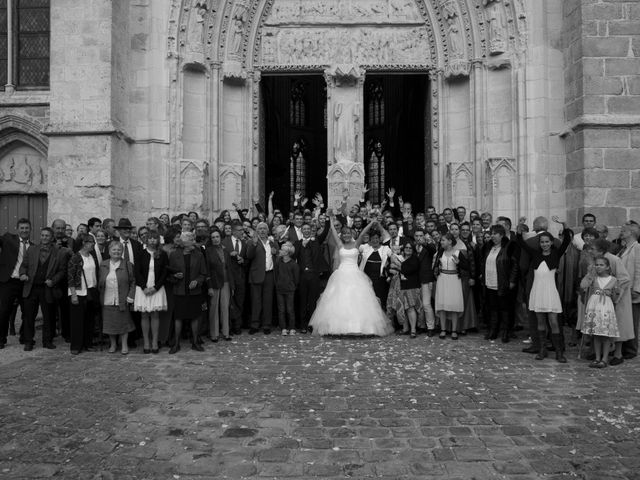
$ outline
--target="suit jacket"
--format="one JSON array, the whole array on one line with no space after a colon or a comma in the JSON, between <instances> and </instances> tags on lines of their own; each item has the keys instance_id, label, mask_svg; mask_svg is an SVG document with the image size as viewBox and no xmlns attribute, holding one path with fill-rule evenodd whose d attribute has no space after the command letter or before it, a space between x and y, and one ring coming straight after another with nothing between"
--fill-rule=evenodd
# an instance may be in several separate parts
<instances>
[{"instance_id":1,"label":"suit jacket","mask_svg":"<svg viewBox=\"0 0 640 480\"><path fill-rule=\"evenodd\" d=\"M51 245L50 250L49 261L45 279L53 281L52 287L45 286L45 298L48 303L53 303L54 299L53 290L60 281L66 277L66 263L61 261L61 251L56 246ZM23 288L23 297L26 298L30 295L37 270L41 251L40 245L32 245L27 251L20 268L20 275L27 275L28 279Z\"/></svg>"},{"instance_id":2,"label":"suit jacket","mask_svg":"<svg viewBox=\"0 0 640 480\"><path fill-rule=\"evenodd\" d=\"M67 283L69 287L73 287L79 290L82 286L82 282L84 262L83 256L79 252L75 252L71 257L67 263ZM100 264L94 251L90 252L91 257L95 264L96 274L98 277Z\"/></svg>"},{"instance_id":3,"label":"suit jacket","mask_svg":"<svg viewBox=\"0 0 640 480\"><path fill-rule=\"evenodd\" d=\"M436 279L433 270L433 257L436 252L436 245L428 244L423 246L421 253L416 251L416 255L419 262L419 271L418 275L421 284L426 284L434 282Z\"/></svg>"},{"instance_id":4,"label":"suit jacket","mask_svg":"<svg viewBox=\"0 0 640 480\"><path fill-rule=\"evenodd\" d=\"M221 289L224 285L225 276L231 290L235 289L234 277L231 271L232 259L228 250L222 245L220 247L224 256L224 263L222 262L216 247L209 245L206 250L205 255L208 273L207 284L208 282L208 288L217 289Z\"/></svg>"},{"instance_id":5,"label":"suit jacket","mask_svg":"<svg viewBox=\"0 0 640 480\"><path fill-rule=\"evenodd\" d=\"M116 269L116 275L118 287L118 310L125 311L128 309L127 298L135 299L135 274L132 264L122 258L119 265ZM98 276L98 286L100 293L100 302L104 306L104 297L106 286L106 279L110 271L110 260L104 260L100 265Z\"/></svg>"},{"instance_id":6,"label":"suit jacket","mask_svg":"<svg viewBox=\"0 0 640 480\"><path fill-rule=\"evenodd\" d=\"M6 282L10 279L17 262L20 238L18 235L7 232L4 235L0 236L0 282ZM33 245L33 243L29 241L29 245Z\"/></svg>"},{"instance_id":7,"label":"suit jacket","mask_svg":"<svg viewBox=\"0 0 640 480\"><path fill-rule=\"evenodd\" d=\"M130 238L128 241L131 243L134 258L132 262L134 265L141 261L142 261L142 253L146 250L142 244L142 243L136 240ZM124 257L124 251L123 253L123 259ZM121 239L121 244L123 243ZM124 243L123 246L124 248Z\"/></svg>"},{"instance_id":8,"label":"suit jacket","mask_svg":"<svg viewBox=\"0 0 640 480\"><path fill-rule=\"evenodd\" d=\"M626 248L625 251L620 254L620 258L630 277L630 287L632 299L632 303L640 303L640 244L636 241Z\"/></svg>"},{"instance_id":9,"label":"suit jacket","mask_svg":"<svg viewBox=\"0 0 640 480\"><path fill-rule=\"evenodd\" d=\"M312 267L317 274L321 274L325 272L329 271L329 265L325 257L325 252L322 245L325 241L330 230L330 220L326 220L322 233L310 240L304 248L303 243L301 239L294 243L295 250L293 258L300 266L301 271L304 268L301 262L302 250L306 248L311 250Z\"/></svg>"},{"instance_id":10,"label":"suit jacket","mask_svg":"<svg viewBox=\"0 0 640 480\"><path fill-rule=\"evenodd\" d=\"M509 292L511 283L515 284L518 276L518 260L513 254L516 249L510 248L510 242L506 242L501 248L496 258L497 284L497 292L498 296L506 296ZM483 245L482 253L481 268L483 282L486 286L486 262L494 244L489 242Z\"/></svg>"},{"instance_id":11,"label":"suit jacket","mask_svg":"<svg viewBox=\"0 0 640 480\"><path fill-rule=\"evenodd\" d=\"M257 246L253 241L248 242L247 253L247 257L251 262L249 269L249 283L256 284L264 283L265 276L266 252L262 244L262 242L259 238ZM269 240L273 264L275 266L277 251L277 246L273 241Z\"/></svg>"},{"instance_id":12,"label":"suit jacket","mask_svg":"<svg viewBox=\"0 0 640 480\"><path fill-rule=\"evenodd\" d=\"M157 291L165 284L168 273L169 259L167 253L160 249L158 258L154 258L154 272L155 282L154 287ZM140 287L144 290L147 284L147 279L149 274L149 270L151 255L145 248L140 255L140 260L134 264L134 269L136 281L136 285Z\"/></svg>"},{"instance_id":13,"label":"suit jacket","mask_svg":"<svg viewBox=\"0 0 640 480\"><path fill-rule=\"evenodd\" d=\"M222 240L222 244L229 253L230 259L229 270L234 279L234 284L244 283L246 276L247 267L249 263L246 258L247 250L247 241L240 239L240 250L238 256L231 256L231 254L234 250L233 237L227 237ZM238 263L240 258L242 259L242 263Z\"/></svg>"},{"instance_id":14,"label":"suit jacket","mask_svg":"<svg viewBox=\"0 0 640 480\"><path fill-rule=\"evenodd\" d=\"M182 279L176 279L173 275L169 275L168 280L174 284L172 292L176 295L189 295L194 296L202 294L202 289L197 287L202 287L208 275L205 258L200 249L196 248L191 252L190 259L190 278L185 277ZM183 249L178 248L169 254L169 273L185 273L185 265ZM189 291L188 286L191 281L195 281L199 284L195 289Z\"/></svg>"},{"instance_id":15,"label":"suit jacket","mask_svg":"<svg viewBox=\"0 0 640 480\"><path fill-rule=\"evenodd\" d=\"M286 233L286 237L288 241L295 245L299 240L302 240L302 235L301 233L299 238L294 225L290 225L287 229Z\"/></svg>"}]
</instances>

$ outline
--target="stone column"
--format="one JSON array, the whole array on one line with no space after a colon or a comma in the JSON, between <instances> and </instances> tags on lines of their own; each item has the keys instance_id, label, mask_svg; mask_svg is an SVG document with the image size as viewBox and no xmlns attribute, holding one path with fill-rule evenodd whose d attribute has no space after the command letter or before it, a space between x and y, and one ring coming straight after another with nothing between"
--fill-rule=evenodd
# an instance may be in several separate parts
<instances>
[{"instance_id":1,"label":"stone column","mask_svg":"<svg viewBox=\"0 0 640 480\"><path fill-rule=\"evenodd\" d=\"M335 65L325 70L325 77L327 85L327 97L328 167L327 171L328 189L328 201L327 205L335 210L340 207L344 194L348 192L347 202L349 206L359 202L363 191L365 175L364 168L363 109L363 90L365 71L355 65Z\"/></svg>"}]
</instances>

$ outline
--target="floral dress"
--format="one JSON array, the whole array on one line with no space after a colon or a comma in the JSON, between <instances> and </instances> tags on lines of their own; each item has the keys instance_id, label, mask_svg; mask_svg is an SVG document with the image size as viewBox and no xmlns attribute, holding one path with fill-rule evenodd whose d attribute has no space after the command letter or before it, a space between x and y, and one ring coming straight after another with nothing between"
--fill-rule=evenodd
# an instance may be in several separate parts
<instances>
[{"instance_id":1,"label":"floral dress","mask_svg":"<svg viewBox=\"0 0 640 480\"><path fill-rule=\"evenodd\" d=\"M581 327L581 332L587 335L592 335L615 338L619 336L618 322L616 318L614 302L618 300L619 296L619 291L616 278L612 276L603 277L595 276L588 287L584 321Z\"/></svg>"}]
</instances>

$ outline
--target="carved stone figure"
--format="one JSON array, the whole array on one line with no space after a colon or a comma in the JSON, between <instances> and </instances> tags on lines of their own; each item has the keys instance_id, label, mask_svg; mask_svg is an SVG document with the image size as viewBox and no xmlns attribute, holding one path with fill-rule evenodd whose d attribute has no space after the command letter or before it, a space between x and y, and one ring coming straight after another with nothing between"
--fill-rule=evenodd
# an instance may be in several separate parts
<instances>
[{"instance_id":1,"label":"carved stone figure","mask_svg":"<svg viewBox=\"0 0 640 480\"><path fill-rule=\"evenodd\" d=\"M335 119L334 128L334 158L336 162L352 162L356 161L356 152L355 147L357 143L357 123L359 119L359 104L337 103L334 112Z\"/></svg>"},{"instance_id":2,"label":"carved stone figure","mask_svg":"<svg viewBox=\"0 0 640 480\"><path fill-rule=\"evenodd\" d=\"M500 54L506 52L506 25L507 27L506 15L501 0L483 0L483 4L487 12L487 18L489 38L489 50L492 55Z\"/></svg>"},{"instance_id":3,"label":"carved stone figure","mask_svg":"<svg viewBox=\"0 0 640 480\"><path fill-rule=\"evenodd\" d=\"M245 23L247 19L247 13L246 8L242 5L238 5L236 8L232 17L232 22L231 33L232 31L231 41L229 47L229 52L232 54L237 54L241 49Z\"/></svg>"},{"instance_id":4,"label":"carved stone figure","mask_svg":"<svg viewBox=\"0 0 640 480\"><path fill-rule=\"evenodd\" d=\"M197 0L194 5L194 9L196 14L196 22L199 23L203 23L205 19L206 14L208 10L208 1L206 0Z\"/></svg>"}]
</instances>

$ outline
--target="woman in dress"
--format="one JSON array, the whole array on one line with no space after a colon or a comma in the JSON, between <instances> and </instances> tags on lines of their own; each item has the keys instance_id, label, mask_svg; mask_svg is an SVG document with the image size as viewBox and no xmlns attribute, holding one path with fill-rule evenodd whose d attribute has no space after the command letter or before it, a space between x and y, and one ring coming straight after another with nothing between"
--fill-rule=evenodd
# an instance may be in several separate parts
<instances>
[{"instance_id":1,"label":"woman in dress","mask_svg":"<svg viewBox=\"0 0 640 480\"><path fill-rule=\"evenodd\" d=\"M451 340L458 340L458 322L464 311L464 301L460 271L466 261L465 256L460 256L460 252L454 249L455 241L451 233L444 233L440 240L440 248L434 260L435 267L434 272L437 278L435 301L435 307L436 313L440 320L441 331L439 336L441 340L446 338L446 328L449 323L451 330Z\"/></svg>"},{"instance_id":2,"label":"woman in dress","mask_svg":"<svg viewBox=\"0 0 640 480\"><path fill-rule=\"evenodd\" d=\"M619 337L619 331L614 304L619 300L620 294L616 278L611 275L611 268L609 260L604 257L596 257L594 265L594 271L588 274L583 283L586 302L585 315L581 330L585 335L593 335L594 341L595 359L589 366L593 368L606 368L609 352L609 346L612 340Z\"/></svg>"},{"instance_id":3,"label":"woman in dress","mask_svg":"<svg viewBox=\"0 0 640 480\"><path fill-rule=\"evenodd\" d=\"M554 215L553 220L563 226L563 240L559 248L554 246L554 236L548 232L542 232L538 236L540 250L532 247L522 239L521 223L518 227L517 241L519 246L528 253L531 259L530 266L534 271L534 278L529 298L529 310L535 312L538 324L538 335L541 347L539 353L535 356L536 360L543 360L547 355L546 341L547 335L547 321L551 328L551 338L556 354L556 360L561 363L568 362L564 356L564 347L561 337L557 314L562 313L562 306L560 296L556 286L555 274L562 256L572 241L573 232L567 228L565 223L560 221Z\"/></svg>"},{"instance_id":4,"label":"woman in dress","mask_svg":"<svg viewBox=\"0 0 640 480\"><path fill-rule=\"evenodd\" d=\"M173 283L175 328L174 343L169 353L174 354L180 350L180 344L183 322L186 321L190 322L192 337L192 350L201 352L205 350L198 342L198 324L203 312L202 286L208 275L205 258L200 249L195 248L195 235L191 232L183 232L180 236L180 245L169 255L169 270L175 273L169 277Z\"/></svg>"},{"instance_id":5,"label":"woman in dress","mask_svg":"<svg viewBox=\"0 0 640 480\"><path fill-rule=\"evenodd\" d=\"M122 258L123 246L119 240L113 240L109 245L109 253L110 259L103 261L100 266L98 286L101 297L103 324L103 333L110 336L110 346L109 353L116 353L118 337L120 338L122 356L129 354L127 341L129 332L136 330L130 314L129 305L134 304L135 288L135 276L133 266L130 262Z\"/></svg>"},{"instance_id":6,"label":"woman in dress","mask_svg":"<svg viewBox=\"0 0 640 480\"><path fill-rule=\"evenodd\" d=\"M339 236L335 228L335 217L331 211L331 237L338 246L338 253L340 261L339 267L330 277L325 290L319 300L315 311L310 321L309 325L313 327L313 335L369 335L384 336L393 332L393 328L382 309L373 289L371 281L358 267L359 248L362 242L362 234L357 240L353 239L351 227L343 226Z\"/></svg>"},{"instance_id":7,"label":"woman in dress","mask_svg":"<svg viewBox=\"0 0 640 480\"><path fill-rule=\"evenodd\" d=\"M160 234L155 231L149 231L147 238L147 244L134 268L136 276L136 291L134 301L134 310L141 313L141 325L144 343L142 351L146 354L159 352L159 345L158 340L159 334L160 312L167 310L167 299L164 284L167 276L168 256L160 247ZM149 334L151 330L151 341Z\"/></svg>"}]
</instances>

